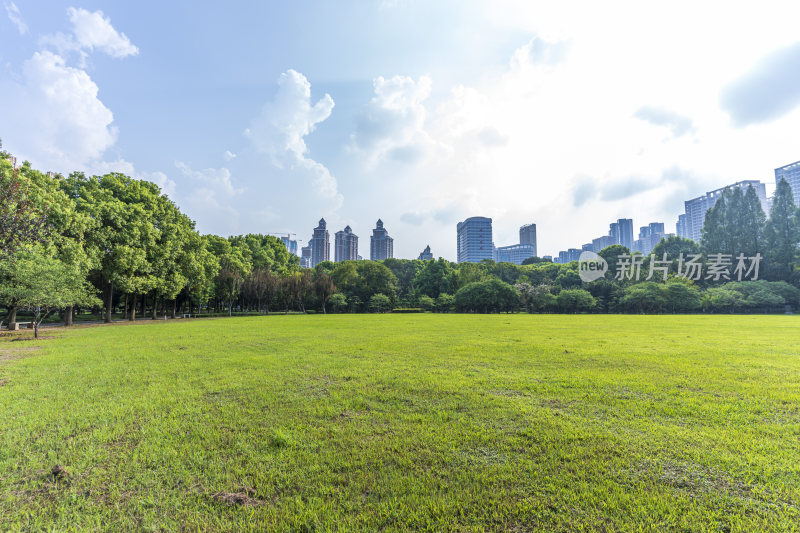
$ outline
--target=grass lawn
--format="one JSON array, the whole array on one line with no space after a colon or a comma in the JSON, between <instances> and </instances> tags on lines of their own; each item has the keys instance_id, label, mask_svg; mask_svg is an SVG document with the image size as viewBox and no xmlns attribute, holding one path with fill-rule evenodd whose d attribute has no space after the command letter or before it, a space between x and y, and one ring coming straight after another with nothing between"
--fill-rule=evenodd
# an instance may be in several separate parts
<instances>
[{"instance_id":1,"label":"grass lawn","mask_svg":"<svg viewBox=\"0 0 800 533\"><path fill-rule=\"evenodd\" d=\"M44 331L50 340L15 342L0 337L0 530L108 529L119 530L428 530L491 531L588 530L787 531L800 527L800 317L782 316L430 315L283 316L158 322Z\"/></svg>"}]
</instances>

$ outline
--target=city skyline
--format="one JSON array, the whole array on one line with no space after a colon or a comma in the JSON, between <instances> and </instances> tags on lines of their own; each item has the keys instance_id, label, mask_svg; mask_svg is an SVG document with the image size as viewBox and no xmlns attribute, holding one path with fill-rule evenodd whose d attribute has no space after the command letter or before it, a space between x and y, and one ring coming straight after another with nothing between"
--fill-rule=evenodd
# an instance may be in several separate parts
<instances>
[{"instance_id":1,"label":"city skyline","mask_svg":"<svg viewBox=\"0 0 800 533\"><path fill-rule=\"evenodd\" d=\"M525 224L519 227L519 244L497 246L493 239L494 230L492 218L478 216L470 217L458 223L456 232L457 250L461 249L461 226L469 222L487 229L491 244L491 256L482 258L519 263L526 257L550 257L556 262L568 262L577 259L581 251L592 251L597 252L610 245L621 244L633 252L649 253L661 239L675 235L700 242L700 233L691 231L699 222L691 222L704 220L705 212L711 208L724 190L739 187L745 192L748 187L753 186L768 217L771 198L766 196L766 184L755 180L742 180L705 193L699 197L684 201L685 213L679 214L675 224L676 232L669 231L665 228L673 226L668 222L651 222L639 227L638 237L634 238L634 219L621 218L609 224L608 234L593 239L579 248L566 248L562 246L558 251L551 254L537 254L538 250L536 223ZM800 166L800 162L775 169L775 182L787 177L785 172L778 172L787 168L796 175ZM468 238L464 236L464 258L471 256L467 249ZM379 218L376 229L385 233L382 220ZM426 251L430 253L430 245L426 245L426 250L417 257L421 258ZM456 262L462 262L460 252L457 252ZM282 238L289 249L286 238ZM375 238L374 229L371 241ZM464 259L467 263L473 259ZM702 221L698 227L702 229ZM486 243L480 243L480 248Z\"/></svg>"}]
</instances>

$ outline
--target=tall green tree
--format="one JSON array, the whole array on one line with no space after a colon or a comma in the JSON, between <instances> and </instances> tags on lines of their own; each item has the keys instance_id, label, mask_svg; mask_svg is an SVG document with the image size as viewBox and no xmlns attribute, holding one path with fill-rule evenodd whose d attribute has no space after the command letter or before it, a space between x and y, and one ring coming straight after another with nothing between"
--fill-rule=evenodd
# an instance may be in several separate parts
<instances>
[{"instance_id":1,"label":"tall green tree","mask_svg":"<svg viewBox=\"0 0 800 533\"><path fill-rule=\"evenodd\" d=\"M706 212L701 239L701 248L705 254L714 253L733 253L729 251L730 246L730 235L726 225L729 219L727 215L727 207L730 200L730 190L724 190L721 197L717 201L713 207Z\"/></svg>"},{"instance_id":2,"label":"tall green tree","mask_svg":"<svg viewBox=\"0 0 800 533\"><path fill-rule=\"evenodd\" d=\"M742 253L749 257L764 251L765 217L760 201L753 187L749 186L745 193L739 188L723 190L722 196L706 214L702 237L702 249L705 254L725 253L735 256Z\"/></svg>"},{"instance_id":3,"label":"tall green tree","mask_svg":"<svg viewBox=\"0 0 800 533\"><path fill-rule=\"evenodd\" d=\"M764 268L765 276L769 279L790 281L798 258L798 242L800 242L800 223L798 219L798 211L794 203L791 187L785 179L781 179L777 185L770 213L770 217L766 224L765 233L765 261Z\"/></svg>"},{"instance_id":4,"label":"tall green tree","mask_svg":"<svg viewBox=\"0 0 800 533\"><path fill-rule=\"evenodd\" d=\"M766 216L763 210L762 205L753 187L749 185L742 201L742 211L739 220L739 240L738 245L734 253L738 254L743 252L746 256L751 257L759 252L765 253L765 232Z\"/></svg>"}]
</instances>

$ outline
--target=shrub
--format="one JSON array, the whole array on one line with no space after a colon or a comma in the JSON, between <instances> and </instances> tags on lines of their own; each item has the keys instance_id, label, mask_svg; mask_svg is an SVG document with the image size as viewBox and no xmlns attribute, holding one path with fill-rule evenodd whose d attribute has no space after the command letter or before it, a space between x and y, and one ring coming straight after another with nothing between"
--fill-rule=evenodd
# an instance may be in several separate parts
<instances>
[{"instance_id":1,"label":"shrub","mask_svg":"<svg viewBox=\"0 0 800 533\"><path fill-rule=\"evenodd\" d=\"M513 287L495 278L489 280L470 283L459 289L455 296L455 306L459 311L484 313L497 312L508 312L517 310L520 306L519 292Z\"/></svg>"},{"instance_id":2,"label":"shrub","mask_svg":"<svg viewBox=\"0 0 800 533\"><path fill-rule=\"evenodd\" d=\"M392 308L392 304L390 298L383 294L375 294L370 298L369 303L369 308L370 312L377 313L381 313L390 312Z\"/></svg>"},{"instance_id":3,"label":"shrub","mask_svg":"<svg viewBox=\"0 0 800 533\"><path fill-rule=\"evenodd\" d=\"M434 312L445 313L452 312L455 307L455 298L453 295L446 293L441 293L435 301Z\"/></svg>"},{"instance_id":4,"label":"shrub","mask_svg":"<svg viewBox=\"0 0 800 533\"><path fill-rule=\"evenodd\" d=\"M422 310L426 311L430 311L434 307L435 303L434 299L426 295L419 297L418 305Z\"/></svg>"},{"instance_id":5,"label":"shrub","mask_svg":"<svg viewBox=\"0 0 800 533\"><path fill-rule=\"evenodd\" d=\"M581 289L567 289L559 292L556 300L558 307L562 312L575 313L591 311L596 306L596 300L588 291Z\"/></svg>"},{"instance_id":6,"label":"shrub","mask_svg":"<svg viewBox=\"0 0 800 533\"><path fill-rule=\"evenodd\" d=\"M728 312L732 313L741 308L744 303L744 298L740 292L727 287L714 287L707 290L703 297L703 304L705 308L717 311Z\"/></svg>"},{"instance_id":7,"label":"shrub","mask_svg":"<svg viewBox=\"0 0 800 533\"><path fill-rule=\"evenodd\" d=\"M346 296L342 293L334 293L328 301L330 308L335 312L341 312L346 310L348 304Z\"/></svg>"}]
</instances>

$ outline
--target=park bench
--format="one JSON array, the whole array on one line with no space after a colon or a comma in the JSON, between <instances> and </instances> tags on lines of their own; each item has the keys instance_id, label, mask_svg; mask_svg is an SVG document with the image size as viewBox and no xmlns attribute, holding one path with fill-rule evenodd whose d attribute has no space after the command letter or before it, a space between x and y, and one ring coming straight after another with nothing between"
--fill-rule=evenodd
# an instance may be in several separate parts
<instances>
[{"instance_id":1,"label":"park bench","mask_svg":"<svg viewBox=\"0 0 800 533\"><path fill-rule=\"evenodd\" d=\"M181 318L191 318L191 314L185 313L186 314L182 314Z\"/></svg>"},{"instance_id":2,"label":"park bench","mask_svg":"<svg viewBox=\"0 0 800 533\"><path fill-rule=\"evenodd\" d=\"M27 329L35 329L35 325L32 321L30 322L17 322L9 323L7 327L8 331L18 331L23 327L27 327Z\"/></svg>"}]
</instances>

